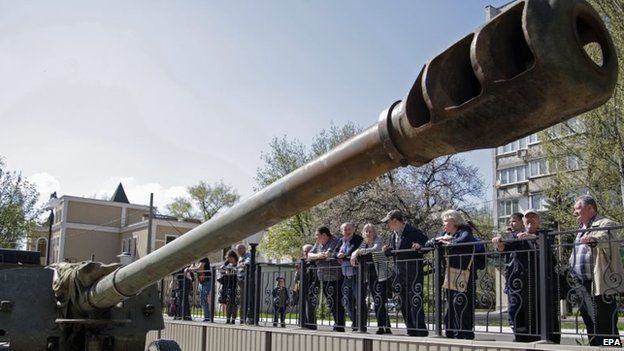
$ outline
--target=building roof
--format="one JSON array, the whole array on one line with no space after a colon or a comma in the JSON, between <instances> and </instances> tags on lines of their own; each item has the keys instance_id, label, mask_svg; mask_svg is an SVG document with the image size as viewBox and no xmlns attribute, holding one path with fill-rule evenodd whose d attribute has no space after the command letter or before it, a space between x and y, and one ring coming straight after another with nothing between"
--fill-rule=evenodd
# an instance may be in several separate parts
<instances>
[{"instance_id":1,"label":"building roof","mask_svg":"<svg viewBox=\"0 0 624 351\"><path fill-rule=\"evenodd\" d=\"M115 202L124 203L128 203L129 205L129 201L125 193L122 183L119 183L119 184L112 197L111 196L111 201Z\"/></svg>"}]
</instances>

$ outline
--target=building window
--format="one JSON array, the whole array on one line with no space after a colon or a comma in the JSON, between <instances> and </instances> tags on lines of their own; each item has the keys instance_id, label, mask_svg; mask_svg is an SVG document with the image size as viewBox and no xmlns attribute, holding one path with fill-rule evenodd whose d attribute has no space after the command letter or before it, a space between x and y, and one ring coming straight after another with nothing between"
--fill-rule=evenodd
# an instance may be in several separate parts
<instances>
[{"instance_id":1,"label":"building window","mask_svg":"<svg viewBox=\"0 0 624 351\"><path fill-rule=\"evenodd\" d=\"M518 150L525 149L527 149L527 145L526 138L522 138L518 140Z\"/></svg>"},{"instance_id":2,"label":"building window","mask_svg":"<svg viewBox=\"0 0 624 351\"><path fill-rule=\"evenodd\" d=\"M50 263L59 262L60 260L60 252L59 237L56 237L51 239L51 258Z\"/></svg>"},{"instance_id":3,"label":"building window","mask_svg":"<svg viewBox=\"0 0 624 351\"><path fill-rule=\"evenodd\" d=\"M529 146L530 145L533 144L536 144L540 142L539 134L535 133L533 134L532 134L527 137Z\"/></svg>"},{"instance_id":4,"label":"building window","mask_svg":"<svg viewBox=\"0 0 624 351\"><path fill-rule=\"evenodd\" d=\"M548 166L548 161L544 158L540 159L529 161L530 177L532 177L541 176L550 174L549 173Z\"/></svg>"},{"instance_id":5,"label":"building window","mask_svg":"<svg viewBox=\"0 0 624 351\"><path fill-rule=\"evenodd\" d=\"M511 200L503 200L498 203L499 209L498 213L499 217L502 217L509 216L514 213L519 211L519 201L518 199L515 199Z\"/></svg>"},{"instance_id":6,"label":"building window","mask_svg":"<svg viewBox=\"0 0 624 351\"><path fill-rule=\"evenodd\" d=\"M527 180L526 173L526 166L520 166L499 170L497 173L497 178L501 185L511 184L525 181Z\"/></svg>"},{"instance_id":7,"label":"building window","mask_svg":"<svg viewBox=\"0 0 624 351\"><path fill-rule=\"evenodd\" d=\"M538 210L542 210L546 209L546 198L543 193L532 193L530 199L531 210L532 209Z\"/></svg>"},{"instance_id":8,"label":"building window","mask_svg":"<svg viewBox=\"0 0 624 351\"><path fill-rule=\"evenodd\" d=\"M548 129L548 135L552 138L561 138L570 136L581 133L585 132L584 124L575 117L567 121L556 125Z\"/></svg>"},{"instance_id":9,"label":"building window","mask_svg":"<svg viewBox=\"0 0 624 351\"><path fill-rule=\"evenodd\" d=\"M526 149L527 147L527 138L521 138L505 145L497 148L497 155L500 155L515 152L522 149Z\"/></svg>"},{"instance_id":10,"label":"building window","mask_svg":"<svg viewBox=\"0 0 624 351\"><path fill-rule=\"evenodd\" d=\"M62 219L62 209L58 209L60 210L55 211L55 214L54 223L60 223Z\"/></svg>"},{"instance_id":11,"label":"building window","mask_svg":"<svg viewBox=\"0 0 624 351\"><path fill-rule=\"evenodd\" d=\"M179 236L175 235L165 235L165 244L168 244L174 240Z\"/></svg>"},{"instance_id":12,"label":"building window","mask_svg":"<svg viewBox=\"0 0 624 351\"><path fill-rule=\"evenodd\" d=\"M122 253L124 252L128 252L131 256L136 257L137 255L136 238L132 237L133 238L127 238L122 240Z\"/></svg>"},{"instance_id":13,"label":"building window","mask_svg":"<svg viewBox=\"0 0 624 351\"><path fill-rule=\"evenodd\" d=\"M580 159L576 156L567 156L566 159L566 166L567 170L572 171L579 170L581 167L581 163Z\"/></svg>"},{"instance_id":14,"label":"building window","mask_svg":"<svg viewBox=\"0 0 624 351\"><path fill-rule=\"evenodd\" d=\"M40 252L40 257L44 258L45 257L47 256L47 240L44 238L39 238L37 241L37 251Z\"/></svg>"}]
</instances>

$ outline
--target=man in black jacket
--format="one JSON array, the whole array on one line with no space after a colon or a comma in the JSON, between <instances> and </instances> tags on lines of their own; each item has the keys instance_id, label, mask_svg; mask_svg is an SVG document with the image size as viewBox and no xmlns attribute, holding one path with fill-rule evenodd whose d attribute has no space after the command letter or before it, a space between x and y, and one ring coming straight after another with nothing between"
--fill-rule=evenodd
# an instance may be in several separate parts
<instances>
[{"instance_id":1,"label":"man in black jacket","mask_svg":"<svg viewBox=\"0 0 624 351\"><path fill-rule=\"evenodd\" d=\"M424 317L423 284L423 255L419 251L429 238L418 229L405 222L402 212L398 210L391 210L381 221L386 223L393 234L389 245L385 245L383 249L388 256L394 256L394 261L397 273L393 286L393 291L400 296L401 311L410 336L427 336L428 332Z\"/></svg>"},{"instance_id":2,"label":"man in black jacket","mask_svg":"<svg viewBox=\"0 0 624 351\"><path fill-rule=\"evenodd\" d=\"M303 324L303 328L308 329L317 329L316 320L316 305L318 301L317 297L320 292L316 266L313 262L308 261L308 254L314 246L307 244L302 247L303 257L303 269L304 275L303 279L299 276L300 270L296 272L295 280L296 280L293 296L300 295L302 290L304 299L303 306L303 311L300 312L302 316Z\"/></svg>"}]
</instances>

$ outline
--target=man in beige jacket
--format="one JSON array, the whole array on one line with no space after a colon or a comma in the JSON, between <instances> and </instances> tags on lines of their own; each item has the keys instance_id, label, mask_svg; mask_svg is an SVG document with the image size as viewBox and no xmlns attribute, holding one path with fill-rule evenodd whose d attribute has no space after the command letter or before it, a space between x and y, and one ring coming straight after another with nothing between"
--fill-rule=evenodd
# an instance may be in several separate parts
<instances>
[{"instance_id":1,"label":"man in beige jacket","mask_svg":"<svg viewBox=\"0 0 624 351\"><path fill-rule=\"evenodd\" d=\"M611 242L616 239L612 230L607 229L597 230L590 230L594 228L604 228L616 226L615 222L598 214L596 202L591 196L585 195L577 198L574 207L574 215L578 220L581 229L591 229L579 232L576 237L572 254L570 258L571 274L575 279L572 289L579 299L581 315L586 326L591 346L603 346L604 338L619 338L619 333L617 327L617 294L624 292L624 272L620 255L619 242Z\"/></svg>"}]
</instances>

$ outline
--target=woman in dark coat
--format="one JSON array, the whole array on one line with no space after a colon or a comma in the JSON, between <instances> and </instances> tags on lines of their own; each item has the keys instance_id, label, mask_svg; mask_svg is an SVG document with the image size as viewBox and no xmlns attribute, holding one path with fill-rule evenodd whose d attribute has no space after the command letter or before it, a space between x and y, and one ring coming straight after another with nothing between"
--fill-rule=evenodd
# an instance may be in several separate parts
<instances>
[{"instance_id":1,"label":"woman in dark coat","mask_svg":"<svg viewBox=\"0 0 624 351\"><path fill-rule=\"evenodd\" d=\"M460 244L473 242L474 238L471 227L465 221L459 212L452 210L446 210L441 216L444 226L444 232L439 236L428 241L425 246L432 247L436 245L446 246L445 254L447 258L443 272L445 277L443 286L446 292L447 306L445 316L445 333L447 337L461 339L474 339L474 292L475 288L474 284L476 276L474 265L474 245L458 245ZM460 271L468 271L467 275L463 276L459 275Z\"/></svg>"},{"instance_id":2,"label":"woman in dark coat","mask_svg":"<svg viewBox=\"0 0 624 351\"><path fill-rule=\"evenodd\" d=\"M221 275L220 282L222 285L219 298L219 303L224 304L226 309L226 324L235 324L236 314L237 308L239 301L237 294L237 272L238 256L235 251L231 250L227 252L225 259L226 260L220 269Z\"/></svg>"}]
</instances>

